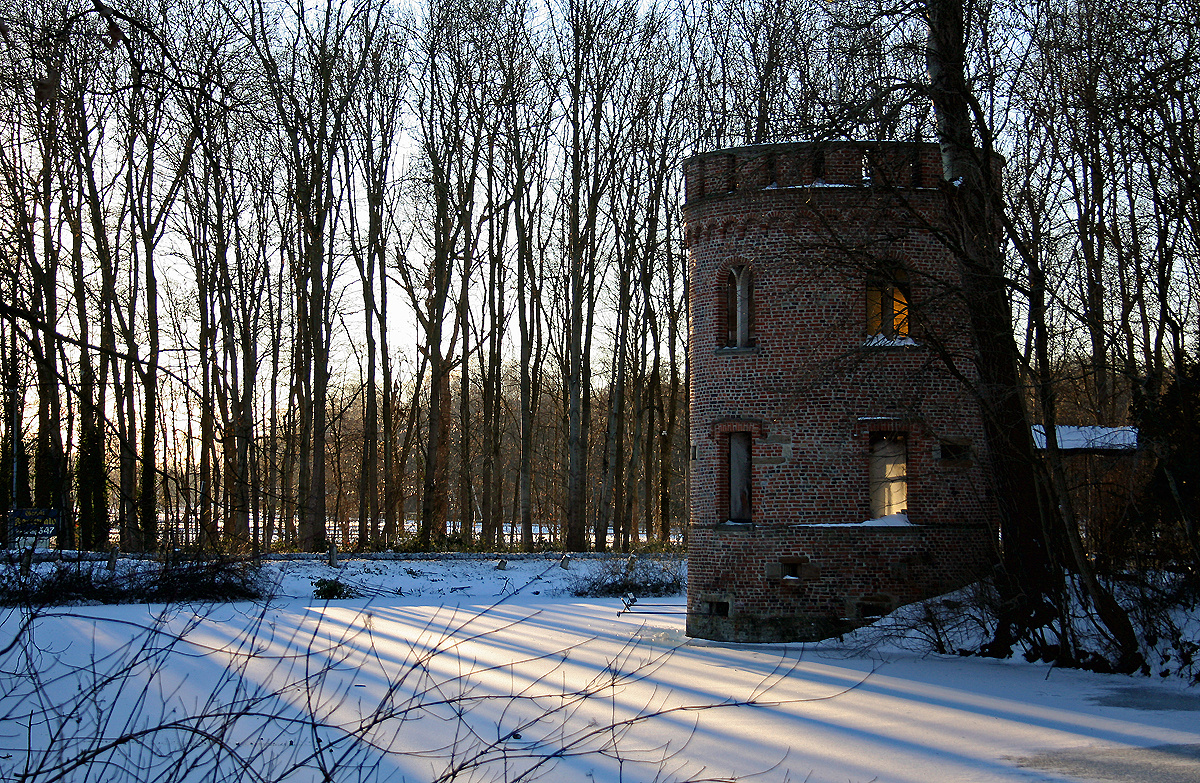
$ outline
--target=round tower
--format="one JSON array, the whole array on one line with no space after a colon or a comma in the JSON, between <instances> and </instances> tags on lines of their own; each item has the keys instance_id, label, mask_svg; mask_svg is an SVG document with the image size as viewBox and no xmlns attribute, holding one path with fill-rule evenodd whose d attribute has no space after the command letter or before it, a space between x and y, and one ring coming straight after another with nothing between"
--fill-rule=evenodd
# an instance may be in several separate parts
<instances>
[{"instance_id":1,"label":"round tower","mask_svg":"<svg viewBox=\"0 0 1200 783\"><path fill-rule=\"evenodd\" d=\"M956 263L943 242L946 204L939 149L933 144L829 142L762 145L707 152L685 161L686 199L683 209L690 260L691 471L687 634L716 640L761 642L811 640L833 636L895 608L972 582L991 565L996 551L996 513L987 471L983 424L972 391L976 374Z\"/></svg>"}]
</instances>

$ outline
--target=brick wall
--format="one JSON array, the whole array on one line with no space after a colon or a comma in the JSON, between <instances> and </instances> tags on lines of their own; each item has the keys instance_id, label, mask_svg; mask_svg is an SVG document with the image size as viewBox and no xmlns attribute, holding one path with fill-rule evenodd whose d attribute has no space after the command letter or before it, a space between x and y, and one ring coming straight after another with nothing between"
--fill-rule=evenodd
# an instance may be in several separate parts
<instances>
[{"instance_id":1,"label":"brick wall","mask_svg":"<svg viewBox=\"0 0 1200 783\"><path fill-rule=\"evenodd\" d=\"M837 143L764 145L705 153L685 162L687 200L683 209L690 257L691 472L688 633L709 638L768 641L818 638L896 606L962 585L990 564L995 546L995 508L986 470L987 446L970 386L976 377L954 261L936 238L945 204L937 145ZM872 516L868 472L871 436L887 432L905 434L908 527L862 526ZM867 334L867 282L902 268L909 307L909 339L884 339ZM730 432L751 432L751 524L728 525ZM751 269L753 342L728 347L729 268Z\"/></svg>"}]
</instances>

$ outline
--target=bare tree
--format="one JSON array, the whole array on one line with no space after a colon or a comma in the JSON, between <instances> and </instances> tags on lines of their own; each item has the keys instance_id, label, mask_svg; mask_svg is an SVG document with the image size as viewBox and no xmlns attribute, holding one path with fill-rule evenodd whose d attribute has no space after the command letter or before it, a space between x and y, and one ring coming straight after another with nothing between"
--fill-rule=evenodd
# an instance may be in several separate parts
<instances>
[{"instance_id":1,"label":"bare tree","mask_svg":"<svg viewBox=\"0 0 1200 783\"><path fill-rule=\"evenodd\" d=\"M1013 323L1001 246L1004 207L990 129L965 79L966 44L963 3L949 0L930 0L926 6L929 29L927 52L931 97L935 107L952 222L952 244L962 264L963 295L971 315L971 329L978 353L981 404L995 466L1007 578L1003 586L1010 603L998 629L994 650L1005 655L1017 635L1036 622L1037 602L1061 593L1052 535L1068 542L1069 563L1079 570L1100 618L1118 643L1121 671L1133 671L1141 665L1138 643L1128 617L1092 573L1080 543L1077 521L1051 499L1066 491L1056 465L1051 461L1051 483L1039 482L1029 420L1024 405L1019 353L1011 330ZM1042 383L1041 407L1047 416L1047 439L1054 453L1054 401Z\"/></svg>"},{"instance_id":2,"label":"bare tree","mask_svg":"<svg viewBox=\"0 0 1200 783\"><path fill-rule=\"evenodd\" d=\"M289 188L295 203L294 221L299 244L294 258L293 281L297 305L298 334L293 399L299 410L299 545L306 550L322 550L326 546L325 451L330 373L331 290L336 273L332 247L333 215L341 195L335 172L352 118L351 106L369 65L382 10L377 4L328 1L318 7L279 8L262 1L251 4L240 24L261 65L290 176ZM288 24L279 24L281 11Z\"/></svg>"},{"instance_id":3,"label":"bare tree","mask_svg":"<svg viewBox=\"0 0 1200 783\"><path fill-rule=\"evenodd\" d=\"M543 353L542 330L541 279L539 259L545 259L544 225L549 181L548 162L553 106L554 76L547 63L536 54L543 43L534 36L526 3L511 5L498 40L500 48L498 59L506 95L500 106L504 149L509 162L512 193L511 216L515 246L519 381L519 456L516 503L522 546L531 552L535 540L532 515L534 428Z\"/></svg>"},{"instance_id":4,"label":"bare tree","mask_svg":"<svg viewBox=\"0 0 1200 783\"><path fill-rule=\"evenodd\" d=\"M351 197L348 227L352 253L359 273L363 299L364 335L366 342L366 380L364 392L364 433L359 471L358 548L380 540L380 481L392 482L392 368L389 353L387 307L387 262L389 231L395 230L393 214L398 207L394 196L395 160L395 140L400 133L407 90L407 41L402 19L388 11L383 18L369 73L355 107L355 137L345 150L345 171L356 173L361 182L362 198ZM384 501L385 529L389 526L392 508ZM382 359L382 388L377 380L376 367ZM359 214L365 209L365 230ZM380 451L385 465L380 473ZM378 409L382 397L382 418Z\"/></svg>"},{"instance_id":5,"label":"bare tree","mask_svg":"<svg viewBox=\"0 0 1200 783\"><path fill-rule=\"evenodd\" d=\"M488 69L488 45L482 34L490 8L435 1L426 8L418 35L415 87L420 155L416 195L427 218L417 226L422 251L427 255L423 270L411 247L400 268L404 285L425 336L421 351L428 362L428 397L420 544L426 547L445 533L449 510L449 453L451 441L451 374L456 365L460 373L459 406L469 406L469 280L476 267L479 251L481 213L490 206L476 203L483 189L484 163L495 110ZM459 520L468 527L472 518L469 444L460 440ZM469 411L460 407L459 425L470 419ZM463 342L459 360L454 358L460 338ZM457 290L453 284L456 270L459 276Z\"/></svg>"},{"instance_id":6,"label":"bare tree","mask_svg":"<svg viewBox=\"0 0 1200 783\"><path fill-rule=\"evenodd\" d=\"M626 149L630 120L629 77L663 22L655 16L642 20L639 9L627 3L586 0L561 5L556 47L562 73L565 111L563 138L565 166L561 196L565 203L565 258L564 390L567 418L564 546L572 552L586 547L592 405L592 349L597 303L607 264L602 227L607 202L621 170L621 151Z\"/></svg>"}]
</instances>

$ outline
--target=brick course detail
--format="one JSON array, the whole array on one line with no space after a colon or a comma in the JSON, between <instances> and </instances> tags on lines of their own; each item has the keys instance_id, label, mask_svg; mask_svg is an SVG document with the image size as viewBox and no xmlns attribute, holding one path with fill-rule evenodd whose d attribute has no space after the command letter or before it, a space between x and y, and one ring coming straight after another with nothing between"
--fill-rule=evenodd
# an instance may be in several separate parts
<instances>
[{"instance_id":1,"label":"brick course detail","mask_svg":"<svg viewBox=\"0 0 1200 783\"><path fill-rule=\"evenodd\" d=\"M837 634L898 607L969 583L991 568L997 545L995 500L986 469L988 450L972 388L977 377L955 261L939 240L946 205L939 150L934 144L832 142L764 145L707 152L685 161L685 222L688 247L692 465L690 494L688 635L718 640L764 642L813 640ZM871 526L870 458L872 439L886 433L903 434L908 526ZM908 307L908 334L868 334L868 288L881 280L900 281ZM748 485L750 521L729 522L730 494L746 478L742 465L730 476L730 438L749 432L751 445ZM731 271L750 271L750 340L730 345L732 309L747 304L730 293Z\"/></svg>"}]
</instances>

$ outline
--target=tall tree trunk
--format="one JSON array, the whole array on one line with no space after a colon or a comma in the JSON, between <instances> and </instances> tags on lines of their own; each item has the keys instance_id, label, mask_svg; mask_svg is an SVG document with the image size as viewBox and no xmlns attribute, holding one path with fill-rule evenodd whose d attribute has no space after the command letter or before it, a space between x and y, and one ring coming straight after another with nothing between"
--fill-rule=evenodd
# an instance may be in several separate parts
<instances>
[{"instance_id":1,"label":"tall tree trunk","mask_svg":"<svg viewBox=\"0 0 1200 783\"><path fill-rule=\"evenodd\" d=\"M144 245L146 314L147 324L147 357L142 374L143 400L143 422L141 435L140 472L138 499L139 505L139 525L144 546L154 551L158 545L158 530L156 480L157 453L155 436L158 429L158 372L161 347L159 329L157 276L154 267L154 255L150 245Z\"/></svg>"},{"instance_id":2,"label":"tall tree trunk","mask_svg":"<svg viewBox=\"0 0 1200 783\"><path fill-rule=\"evenodd\" d=\"M105 376L106 360L101 354L99 378L91 357L91 305L89 301L83 252L81 246L74 259L74 280L76 315L79 326L80 352L80 406L81 420L78 453L76 460L76 489L79 507L79 524L82 548L92 550L107 548L110 532L104 426ZM108 239L96 188L92 156L90 128L82 93L80 89L76 94L73 114L75 132L73 136L75 166L79 179L79 203L74 232L81 241L83 235L82 210L88 210L95 257L101 272L102 301L105 301L111 261L108 249ZM102 315L99 326L101 346L108 346L111 336L110 305L101 304Z\"/></svg>"},{"instance_id":3,"label":"tall tree trunk","mask_svg":"<svg viewBox=\"0 0 1200 783\"><path fill-rule=\"evenodd\" d=\"M960 260L963 292L978 356L980 398L996 484L1008 595L1006 599L1013 607L997 638L998 651L1012 643L1007 634L1021 632L1009 626L1032 623L1041 596L1058 594L1062 583L1055 573L1047 525L1038 502L1043 489L1037 477L1036 457L1018 369L1020 357L1012 332L1012 320L998 230L999 174L987 138L982 153L975 145L970 95L965 79L966 48L962 0L926 0L929 34L926 54L931 96L935 108L951 224L951 243Z\"/></svg>"},{"instance_id":4,"label":"tall tree trunk","mask_svg":"<svg viewBox=\"0 0 1200 783\"><path fill-rule=\"evenodd\" d=\"M60 256L55 227L54 198L59 166L59 89L55 89L51 100L39 104L42 167L38 180L40 185L39 202L41 237L41 253L36 252L32 231L29 235L28 261L33 281L34 311L39 313L49 329L33 331L32 346L38 385L38 430L35 460L34 503L38 508L56 508L61 515L58 536L59 545L74 548L73 526L65 514L64 473L65 457L62 440L61 401L57 370L58 342L56 335L58 323L58 274ZM46 78L58 79L60 65L52 65Z\"/></svg>"},{"instance_id":5,"label":"tall tree trunk","mask_svg":"<svg viewBox=\"0 0 1200 783\"><path fill-rule=\"evenodd\" d=\"M211 269L201 259L198 263L197 284L197 297L199 309L199 344L201 380L199 477L198 484L198 546L202 552L218 552L220 547L220 535L217 523L213 476L214 472L213 457L216 435L216 421L213 402L216 396L214 375L218 366L216 350L216 318L213 308L215 295Z\"/></svg>"},{"instance_id":6,"label":"tall tree trunk","mask_svg":"<svg viewBox=\"0 0 1200 783\"><path fill-rule=\"evenodd\" d=\"M471 434L473 430L470 375L471 355L471 337L469 281L475 265L473 232L469 227L466 232L462 274L457 305L458 331L462 339L461 357L459 365L458 412L459 423L458 444L458 501L459 533L463 542L469 544L474 538L475 511L473 502Z\"/></svg>"},{"instance_id":7,"label":"tall tree trunk","mask_svg":"<svg viewBox=\"0 0 1200 783\"><path fill-rule=\"evenodd\" d=\"M1053 504L1054 494L1039 480L1037 456L1033 444L1019 370L1020 355L1012 334L1012 317L1002 256L1000 231L1004 216L1000 177L988 129L981 116L972 121L974 101L965 80L966 46L962 0L926 0L929 29L927 64L941 147L951 223L951 241L961 261L963 291L978 356L979 392L993 463L1004 546L1002 592L1005 601L996 636L987 651L1005 656L1022 633L1044 622L1046 598L1062 595L1063 587L1054 546L1055 530L1068 547L1067 557L1077 569L1090 569L1081 554L1076 521ZM1085 575L1084 583L1097 606L1101 618L1121 648L1119 665L1124 671L1140 666L1140 653L1127 617L1106 594L1095 592L1099 584ZM1049 437L1054 411L1053 400L1043 398ZM982 141L982 151L975 146L976 132Z\"/></svg>"}]
</instances>

